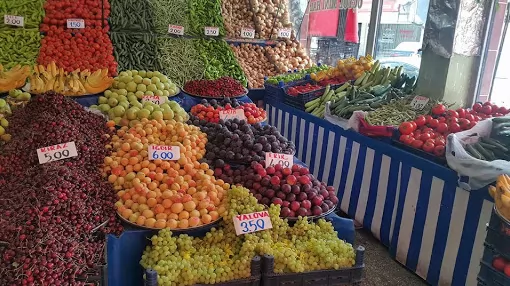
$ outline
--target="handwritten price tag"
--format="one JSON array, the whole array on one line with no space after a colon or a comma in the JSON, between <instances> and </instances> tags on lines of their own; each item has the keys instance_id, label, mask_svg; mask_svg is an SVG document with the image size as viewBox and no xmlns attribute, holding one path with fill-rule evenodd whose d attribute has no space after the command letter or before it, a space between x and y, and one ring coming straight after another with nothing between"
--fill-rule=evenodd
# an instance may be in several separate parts
<instances>
[{"instance_id":1,"label":"handwritten price tag","mask_svg":"<svg viewBox=\"0 0 510 286\"><path fill-rule=\"evenodd\" d=\"M291 34L291 29L287 28L283 28L285 29L279 29L278 32L278 37L283 38L290 38Z\"/></svg>"},{"instance_id":2,"label":"handwritten price tag","mask_svg":"<svg viewBox=\"0 0 510 286\"><path fill-rule=\"evenodd\" d=\"M246 120L246 117L244 113L244 110L240 109L230 109L226 110L221 110L219 114L220 119L227 120L237 119L242 120Z\"/></svg>"},{"instance_id":3,"label":"handwritten price tag","mask_svg":"<svg viewBox=\"0 0 510 286\"><path fill-rule=\"evenodd\" d=\"M429 100L429 98L421 96L415 96L411 102L410 104L413 109L417 110L421 110L425 107Z\"/></svg>"},{"instance_id":4,"label":"handwritten price tag","mask_svg":"<svg viewBox=\"0 0 510 286\"><path fill-rule=\"evenodd\" d=\"M4 24L14 26L23 27L24 25L24 17L20 16L8 15L4 15Z\"/></svg>"},{"instance_id":5,"label":"handwritten price tag","mask_svg":"<svg viewBox=\"0 0 510 286\"><path fill-rule=\"evenodd\" d=\"M255 29L249 28L242 28L241 31L241 37L244 38L249 38L253 39L255 36Z\"/></svg>"},{"instance_id":6,"label":"handwritten price tag","mask_svg":"<svg viewBox=\"0 0 510 286\"><path fill-rule=\"evenodd\" d=\"M272 228L272 224L270 220L269 214L266 210L261 212L257 212L248 214L238 215L233 218L234 225L235 229L237 235L245 234L260 231L270 229Z\"/></svg>"},{"instance_id":7,"label":"handwritten price tag","mask_svg":"<svg viewBox=\"0 0 510 286\"><path fill-rule=\"evenodd\" d=\"M288 154L274 153L266 152L265 158L265 162L266 168L269 167L273 167L278 164L282 166L284 168L288 168L292 167L293 163L293 156Z\"/></svg>"},{"instance_id":8,"label":"handwritten price tag","mask_svg":"<svg viewBox=\"0 0 510 286\"><path fill-rule=\"evenodd\" d=\"M208 36L219 36L219 28L217 27L205 27L204 30L205 35Z\"/></svg>"},{"instance_id":9,"label":"handwritten price tag","mask_svg":"<svg viewBox=\"0 0 510 286\"><path fill-rule=\"evenodd\" d=\"M149 160L155 160L159 159L164 160L179 160L180 158L180 147L178 146L171 146L153 145L149 145L148 151L149 155Z\"/></svg>"},{"instance_id":10,"label":"handwritten price tag","mask_svg":"<svg viewBox=\"0 0 510 286\"><path fill-rule=\"evenodd\" d=\"M61 160L69 158L78 156L76 146L74 142L69 142L37 149L37 153L39 161L39 164L44 164L50 162Z\"/></svg>"},{"instance_id":11,"label":"handwritten price tag","mask_svg":"<svg viewBox=\"0 0 510 286\"><path fill-rule=\"evenodd\" d=\"M74 29L81 29L85 28L85 23L83 19L67 19L67 28Z\"/></svg>"},{"instance_id":12,"label":"handwritten price tag","mask_svg":"<svg viewBox=\"0 0 510 286\"><path fill-rule=\"evenodd\" d=\"M142 103L146 102L148 101L158 105L165 103L167 98L163 96L144 95L142 98Z\"/></svg>"},{"instance_id":13,"label":"handwritten price tag","mask_svg":"<svg viewBox=\"0 0 510 286\"><path fill-rule=\"evenodd\" d=\"M182 26L173 25L169 25L168 33L178 35L184 35L184 27Z\"/></svg>"}]
</instances>

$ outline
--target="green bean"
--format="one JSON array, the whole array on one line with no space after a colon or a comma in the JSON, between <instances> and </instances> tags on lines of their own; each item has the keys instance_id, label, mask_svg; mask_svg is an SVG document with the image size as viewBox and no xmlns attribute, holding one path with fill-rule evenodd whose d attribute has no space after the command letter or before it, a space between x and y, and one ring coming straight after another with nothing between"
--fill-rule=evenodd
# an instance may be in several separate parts
<instances>
[{"instance_id":1,"label":"green bean","mask_svg":"<svg viewBox=\"0 0 510 286\"><path fill-rule=\"evenodd\" d=\"M114 54L118 64L118 71L137 69L136 70L160 71L161 65L159 61L156 57L157 53L157 40L156 36L148 33L136 33L132 32L128 33L112 32L109 34L114 48Z\"/></svg>"},{"instance_id":2,"label":"green bean","mask_svg":"<svg viewBox=\"0 0 510 286\"><path fill-rule=\"evenodd\" d=\"M155 31L162 34L168 34L168 25L176 25L184 27L185 31L185 35L189 33L188 20L187 16L188 12L188 0L148 0L151 8L154 14L154 21Z\"/></svg>"},{"instance_id":3,"label":"green bean","mask_svg":"<svg viewBox=\"0 0 510 286\"><path fill-rule=\"evenodd\" d=\"M154 30L153 19L152 12L147 1L148 0L111 0L111 9L110 22L112 31L138 31L149 32Z\"/></svg>"}]
</instances>

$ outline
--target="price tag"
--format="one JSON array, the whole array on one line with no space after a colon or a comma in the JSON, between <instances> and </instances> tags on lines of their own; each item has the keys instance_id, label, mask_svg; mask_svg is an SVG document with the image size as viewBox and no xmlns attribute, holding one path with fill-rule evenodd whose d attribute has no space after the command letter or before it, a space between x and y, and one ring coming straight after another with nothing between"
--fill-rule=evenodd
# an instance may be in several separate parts
<instances>
[{"instance_id":1,"label":"price tag","mask_svg":"<svg viewBox=\"0 0 510 286\"><path fill-rule=\"evenodd\" d=\"M83 19L67 19L67 28L74 29L81 29L85 28L85 23Z\"/></svg>"},{"instance_id":2,"label":"price tag","mask_svg":"<svg viewBox=\"0 0 510 286\"><path fill-rule=\"evenodd\" d=\"M76 146L74 142L69 142L37 149L37 153L39 161L39 164L44 164L49 162L56 161L69 158L78 156Z\"/></svg>"},{"instance_id":3,"label":"price tag","mask_svg":"<svg viewBox=\"0 0 510 286\"><path fill-rule=\"evenodd\" d=\"M168 33L178 35L184 35L184 27L182 26L173 25L169 25Z\"/></svg>"},{"instance_id":4,"label":"price tag","mask_svg":"<svg viewBox=\"0 0 510 286\"><path fill-rule=\"evenodd\" d=\"M204 30L205 35L208 36L219 36L219 28L217 27L205 27Z\"/></svg>"},{"instance_id":5,"label":"price tag","mask_svg":"<svg viewBox=\"0 0 510 286\"><path fill-rule=\"evenodd\" d=\"M167 98L163 96L149 95L144 95L142 98L142 103L146 102L148 101L158 105L165 103Z\"/></svg>"},{"instance_id":6,"label":"price tag","mask_svg":"<svg viewBox=\"0 0 510 286\"><path fill-rule=\"evenodd\" d=\"M270 229L272 228L272 224L270 220L269 214L267 211L257 212L248 214L236 215L233 219L235 230L237 235L245 234L260 231Z\"/></svg>"},{"instance_id":7,"label":"price tag","mask_svg":"<svg viewBox=\"0 0 510 286\"><path fill-rule=\"evenodd\" d=\"M246 120L246 117L243 109L230 109L226 110L221 110L219 114L220 119L227 120L237 119L242 120Z\"/></svg>"},{"instance_id":8,"label":"price tag","mask_svg":"<svg viewBox=\"0 0 510 286\"><path fill-rule=\"evenodd\" d=\"M266 168L269 167L273 167L278 164L282 166L284 168L288 168L292 167L293 163L293 156L288 154L276 153L266 152L265 158L265 162Z\"/></svg>"},{"instance_id":9,"label":"price tag","mask_svg":"<svg viewBox=\"0 0 510 286\"><path fill-rule=\"evenodd\" d=\"M413 109L417 110L421 110L425 107L429 100L429 98L421 96L415 96L411 102L410 104Z\"/></svg>"},{"instance_id":10,"label":"price tag","mask_svg":"<svg viewBox=\"0 0 510 286\"><path fill-rule=\"evenodd\" d=\"M241 31L241 37L244 38L249 38L253 39L255 36L255 29L249 28L242 28Z\"/></svg>"},{"instance_id":11,"label":"price tag","mask_svg":"<svg viewBox=\"0 0 510 286\"><path fill-rule=\"evenodd\" d=\"M23 27L24 25L24 17L20 16L8 15L4 15L4 24L14 26Z\"/></svg>"},{"instance_id":12,"label":"price tag","mask_svg":"<svg viewBox=\"0 0 510 286\"><path fill-rule=\"evenodd\" d=\"M149 145L148 151L149 155L149 160L155 160L159 159L164 160L179 160L180 158L180 147L178 146L153 145Z\"/></svg>"},{"instance_id":13,"label":"price tag","mask_svg":"<svg viewBox=\"0 0 510 286\"><path fill-rule=\"evenodd\" d=\"M278 32L278 37L283 38L290 38L291 34L291 29L287 28L283 28L285 29L279 29Z\"/></svg>"}]
</instances>

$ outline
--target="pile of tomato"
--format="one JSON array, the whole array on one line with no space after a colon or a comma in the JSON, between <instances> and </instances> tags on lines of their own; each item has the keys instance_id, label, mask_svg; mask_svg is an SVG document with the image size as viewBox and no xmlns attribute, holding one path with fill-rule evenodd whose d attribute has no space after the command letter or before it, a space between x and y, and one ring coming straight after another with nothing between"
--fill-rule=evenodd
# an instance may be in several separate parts
<instances>
[{"instance_id":1,"label":"pile of tomato","mask_svg":"<svg viewBox=\"0 0 510 286\"><path fill-rule=\"evenodd\" d=\"M323 86L307 83L307 84L290 87L287 90L287 94L291 96L296 96L300 94L301 93L306 93L317 90L318 90L324 87Z\"/></svg>"},{"instance_id":2,"label":"pile of tomato","mask_svg":"<svg viewBox=\"0 0 510 286\"><path fill-rule=\"evenodd\" d=\"M110 5L108 0L46 0L44 6L45 12L45 16L41 25L41 31L48 32L51 26L63 27L67 27L67 19L83 19L86 27L108 27L108 23L107 20L110 14Z\"/></svg>"},{"instance_id":3,"label":"pile of tomato","mask_svg":"<svg viewBox=\"0 0 510 286\"><path fill-rule=\"evenodd\" d=\"M266 118L266 111L263 109L258 107L253 103L244 103L235 108L231 106L233 105L227 104L224 106L219 106L215 108L212 105L206 106L203 104L196 105L191 108L191 114L197 116L201 120L205 120L211 122L218 123L220 119L219 115L221 110L242 109L249 124L253 124L264 121Z\"/></svg>"},{"instance_id":4,"label":"pile of tomato","mask_svg":"<svg viewBox=\"0 0 510 286\"><path fill-rule=\"evenodd\" d=\"M113 47L106 30L99 27L94 28L90 27L86 27L77 31L72 31L62 27L50 26L46 35L41 41L41 47L38 59L38 64L46 65L54 61L59 68L63 68L65 71L70 72L78 69L83 70L87 69L92 72L104 68L108 68L110 76L116 75L117 71L117 66L113 54Z\"/></svg>"},{"instance_id":5,"label":"pile of tomato","mask_svg":"<svg viewBox=\"0 0 510 286\"><path fill-rule=\"evenodd\" d=\"M474 104L472 109L466 109L462 108L456 109L448 109L445 105L441 104L435 105L431 111L433 115L419 116L413 121L409 122L403 122L399 127L400 136L399 141L414 148L422 150L440 157L444 156L445 148L445 138L451 133L456 133L465 130L471 129L477 122L487 118L503 116L509 113L508 109L504 107L499 107L489 102L483 103L478 103Z\"/></svg>"}]
</instances>

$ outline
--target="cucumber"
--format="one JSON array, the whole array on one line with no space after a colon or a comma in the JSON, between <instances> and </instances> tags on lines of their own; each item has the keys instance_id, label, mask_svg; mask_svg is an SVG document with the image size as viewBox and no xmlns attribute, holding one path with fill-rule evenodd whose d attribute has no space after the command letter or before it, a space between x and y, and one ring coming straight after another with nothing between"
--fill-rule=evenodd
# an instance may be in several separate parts
<instances>
[{"instance_id":1,"label":"cucumber","mask_svg":"<svg viewBox=\"0 0 510 286\"><path fill-rule=\"evenodd\" d=\"M487 138L481 137L481 142L492 145L496 147L505 152L507 152L509 151L508 148L507 148L497 140L491 138Z\"/></svg>"},{"instance_id":2,"label":"cucumber","mask_svg":"<svg viewBox=\"0 0 510 286\"><path fill-rule=\"evenodd\" d=\"M468 145L465 146L465 150L473 157L477 159L484 160L486 159L472 146L468 144Z\"/></svg>"},{"instance_id":3,"label":"cucumber","mask_svg":"<svg viewBox=\"0 0 510 286\"><path fill-rule=\"evenodd\" d=\"M509 123L510 121L510 116L506 117L496 117L492 119L492 121L494 124L501 123Z\"/></svg>"},{"instance_id":4,"label":"cucumber","mask_svg":"<svg viewBox=\"0 0 510 286\"><path fill-rule=\"evenodd\" d=\"M487 161L491 161L495 159L495 157L491 153L493 152L488 152L484 147L477 143L475 143L472 145Z\"/></svg>"},{"instance_id":5,"label":"cucumber","mask_svg":"<svg viewBox=\"0 0 510 286\"><path fill-rule=\"evenodd\" d=\"M496 130L502 129L505 130L505 128L510 128L510 121L506 122L502 122L496 123L493 125L493 129Z\"/></svg>"}]
</instances>

